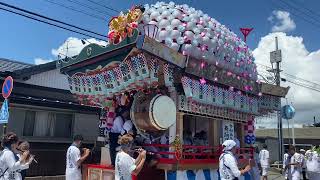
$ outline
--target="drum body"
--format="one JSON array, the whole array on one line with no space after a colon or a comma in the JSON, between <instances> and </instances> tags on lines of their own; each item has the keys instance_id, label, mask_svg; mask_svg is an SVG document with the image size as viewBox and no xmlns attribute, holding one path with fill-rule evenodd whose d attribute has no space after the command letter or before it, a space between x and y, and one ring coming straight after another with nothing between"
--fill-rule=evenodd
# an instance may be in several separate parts
<instances>
[{"instance_id":1,"label":"drum body","mask_svg":"<svg viewBox=\"0 0 320 180\"><path fill-rule=\"evenodd\" d=\"M135 96L131 109L130 115L133 122L138 130L144 133L158 134L166 130L176 122L176 106L174 102L170 97L162 95L157 94L153 95L147 95L139 91Z\"/></svg>"}]
</instances>

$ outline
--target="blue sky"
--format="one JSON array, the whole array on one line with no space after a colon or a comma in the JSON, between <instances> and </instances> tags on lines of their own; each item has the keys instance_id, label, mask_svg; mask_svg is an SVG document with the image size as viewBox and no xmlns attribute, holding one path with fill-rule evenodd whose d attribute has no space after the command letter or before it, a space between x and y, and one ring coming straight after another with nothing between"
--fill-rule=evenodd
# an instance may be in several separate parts
<instances>
[{"instance_id":1,"label":"blue sky","mask_svg":"<svg viewBox=\"0 0 320 180\"><path fill-rule=\"evenodd\" d=\"M0 33L1 44L0 57L33 63L35 58L54 59L51 50L58 47L69 37L74 37L83 38L83 36L53 27L9 13L0 10L0 20L1 24ZM195 8L199 9L213 17L239 35L240 35L239 28L245 26L255 28L248 40L248 43L251 49L255 49L261 37L265 36L271 32L272 24L266 19L271 15L273 10L279 10L278 6L279 2L275 0L244 0L246 1L232 0L217 1L211 0L181 0L173 2L183 4L185 3ZM107 23L110 18L107 14L117 15L118 14L95 5L86 0L70 0L73 1L79 1L90 6L97 8L96 12L66 0L50 0L77 8L79 10L84 10L89 13L105 17L105 21L96 19L49 3L44 0L25 0L21 1L13 0L4 0L4 2L60 20L92 30L103 34L107 34ZM296 24L296 29L287 34L303 37L306 46L309 51L319 50L319 38L320 22L318 29L295 16L290 16ZM125 0L95 0L93 1L121 10L129 9L133 4L143 4L147 3L151 4L157 1L137 0L133 1ZM314 0L305 1L301 0L293 0L294 2L303 3L305 7L312 9L313 11L320 12L320 1ZM105 15L97 11L106 11ZM290 14L291 12L287 9Z\"/></svg>"}]
</instances>

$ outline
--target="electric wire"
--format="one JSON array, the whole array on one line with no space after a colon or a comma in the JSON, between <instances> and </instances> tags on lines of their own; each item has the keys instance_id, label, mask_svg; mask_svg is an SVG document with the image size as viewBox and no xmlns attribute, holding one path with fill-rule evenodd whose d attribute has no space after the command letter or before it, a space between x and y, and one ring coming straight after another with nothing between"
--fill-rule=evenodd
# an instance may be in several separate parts
<instances>
[{"instance_id":1,"label":"electric wire","mask_svg":"<svg viewBox=\"0 0 320 180\"><path fill-rule=\"evenodd\" d=\"M68 1L75 4L86 8L94 11L99 13L103 15L106 15L110 17L113 17L113 15L108 12L99 10L98 8L95 8L91 6L88 6L88 5L75 0L66 0Z\"/></svg>"},{"instance_id":2,"label":"electric wire","mask_svg":"<svg viewBox=\"0 0 320 180\"><path fill-rule=\"evenodd\" d=\"M105 35L88 30L74 25L72 25L68 23L63 22L59 20L54 19L40 14L23 9L18 7L1 2L0 1L0 5L2 5L10 8L13 9L29 14L45 19L51 21L65 25L73 28L77 29L93 34L97 35L101 37L106 37Z\"/></svg>"},{"instance_id":3,"label":"electric wire","mask_svg":"<svg viewBox=\"0 0 320 180\"><path fill-rule=\"evenodd\" d=\"M29 15L27 15L17 12L7 9L0 7L0 9L14 14L28 18L39 22L43 23L59 28L72 32L83 35L84 36L94 38L100 40L105 41L105 40L98 38L88 34L84 33L68 28L55 24L42 20L38 19L34 17L32 17Z\"/></svg>"},{"instance_id":4,"label":"electric wire","mask_svg":"<svg viewBox=\"0 0 320 180\"><path fill-rule=\"evenodd\" d=\"M72 6L67 6L63 4L55 2L56 1L47 0L43 0L45 1L52 4L62 7L69 10L83 14L96 19L101 20L104 22L106 22L106 18L104 18L100 16L88 13L82 10L79 10L75 8Z\"/></svg>"},{"instance_id":5,"label":"electric wire","mask_svg":"<svg viewBox=\"0 0 320 180\"><path fill-rule=\"evenodd\" d=\"M99 3L92 0L87 0L90 2L97 5L105 8L109 10L113 11L117 13L120 13L120 11L112 7L107 6Z\"/></svg>"}]
</instances>

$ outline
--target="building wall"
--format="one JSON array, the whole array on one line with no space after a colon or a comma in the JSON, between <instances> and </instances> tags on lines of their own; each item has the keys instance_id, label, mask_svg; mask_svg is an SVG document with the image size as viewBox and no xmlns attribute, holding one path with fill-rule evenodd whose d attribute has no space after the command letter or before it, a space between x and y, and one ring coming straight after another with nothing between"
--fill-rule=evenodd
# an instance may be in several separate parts
<instances>
[{"instance_id":1,"label":"building wall","mask_svg":"<svg viewBox=\"0 0 320 180\"><path fill-rule=\"evenodd\" d=\"M67 77L66 75L60 73L59 69L55 69L53 70L52 70L37 74L31 76L29 80L24 81L24 83L35 85L60 89L69 90L69 87Z\"/></svg>"},{"instance_id":2,"label":"building wall","mask_svg":"<svg viewBox=\"0 0 320 180\"><path fill-rule=\"evenodd\" d=\"M73 114L73 119L72 128L73 132L71 134L72 136L65 140L71 141L73 135L78 134L82 134L86 142L87 141L88 141L92 143L96 138L98 135L98 130L99 116L95 114L87 114L69 111L63 110L52 109L48 108L49 109L43 109L43 107L39 108L35 107L10 107L10 112L9 121L8 125L7 132L12 131L16 133L19 137L23 137L23 133L25 120L26 111L32 111L51 112L64 113L69 114ZM54 136L53 138L47 137L24 137L24 139L29 139L33 141L48 139L50 139L50 141L55 142ZM0 131L2 135L3 126L1 126Z\"/></svg>"},{"instance_id":3,"label":"building wall","mask_svg":"<svg viewBox=\"0 0 320 180\"><path fill-rule=\"evenodd\" d=\"M73 129L74 130L74 134L82 134L84 135L86 140L92 141L96 140L97 137L99 133L98 126L99 121L99 117L98 115L84 114L76 113L75 116L75 121Z\"/></svg>"}]
</instances>

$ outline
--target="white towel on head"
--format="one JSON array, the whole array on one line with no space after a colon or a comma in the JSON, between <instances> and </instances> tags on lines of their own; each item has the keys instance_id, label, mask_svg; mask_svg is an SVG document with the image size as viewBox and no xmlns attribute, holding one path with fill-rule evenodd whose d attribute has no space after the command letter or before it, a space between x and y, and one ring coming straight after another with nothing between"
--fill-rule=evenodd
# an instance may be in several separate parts
<instances>
[{"instance_id":1,"label":"white towel on head","mask_svg":"<svg viewBox=\"0 0 320 180\"><path fill-rule=\"evenodd\" d=\"M224 150L231 150L232 148L236 146L236 142L233 140L227 140L223 142L225 143L221 144L224 146Z\"/></svg>"}]
</instances>

